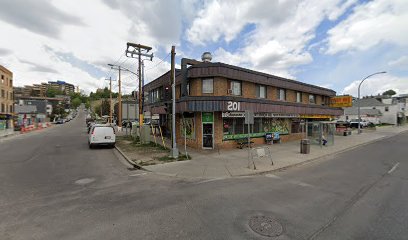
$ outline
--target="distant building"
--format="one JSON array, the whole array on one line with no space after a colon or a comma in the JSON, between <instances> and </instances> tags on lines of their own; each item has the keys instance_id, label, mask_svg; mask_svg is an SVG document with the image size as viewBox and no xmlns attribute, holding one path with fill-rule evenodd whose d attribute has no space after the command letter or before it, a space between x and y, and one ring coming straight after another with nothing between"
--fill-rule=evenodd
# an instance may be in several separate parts
<instances>
[{"instance_id":1,"label":"distant building","mask_svg":"<svg viewBox=\"0 0 408 240\"><path fill-rule=\"evenodd\" d=\"M13 106L13 73L2 65L0 65L0 130L10 129L13 128L13 111L14 113Z\"/></svg>"},{"instance_id":2,"label":"distant building","mask_svg":"<svg viewBox=\"0 0 408 240\"><path fill-rule=\"evenodd\" d=\"M67 83L64 81L49 81L48 84L48 88L53 89L57 91L60 91L66 95L69 95L75 92L75 87L73 84Z\"/></svg>"},{"instance_id":3,"label":"distant building","mask_svg":"<svg viewBox=\"0 0 408 240\"><path fill-rule=\"evenodd\" d=\"M393 98L390 96L376 96L372 97L368 97L353 101L353 106L348 108L344 108L344 115L340 117L340 120L345 120L358 119L358 106L360 106L360 114L361 120L372 122L375 124L379 124L384 123L396 125L404 124L406 121L406 113L405 115L406 107L406 103L401 101L397 98Z\"/></svg>"}]
</instances>

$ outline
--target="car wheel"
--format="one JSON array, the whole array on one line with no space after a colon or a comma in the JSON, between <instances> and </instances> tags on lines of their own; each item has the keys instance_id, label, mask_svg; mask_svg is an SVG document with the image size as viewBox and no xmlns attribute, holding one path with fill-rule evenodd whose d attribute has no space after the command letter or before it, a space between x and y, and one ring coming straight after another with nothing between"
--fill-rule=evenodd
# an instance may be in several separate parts
<instances>
[{"instance_id":1,"label":"car wheel","mask_svg":"<svg viewBox=\"0 0 408 240\"><path fill-rule=\"evenodd\" d=\"M89 149L92 149L93 147L93 145L91 144L89 144Z\"/></svg>"},{"instance_id":2,"label":"car wheel","mask_svg":"<svg viewBox=\"0 0 408 240\"><path fill-rule=\"evenodd\" d=\"M115 144L111 144L111 148L115 148Z\"/></svg>"}]
</instances>

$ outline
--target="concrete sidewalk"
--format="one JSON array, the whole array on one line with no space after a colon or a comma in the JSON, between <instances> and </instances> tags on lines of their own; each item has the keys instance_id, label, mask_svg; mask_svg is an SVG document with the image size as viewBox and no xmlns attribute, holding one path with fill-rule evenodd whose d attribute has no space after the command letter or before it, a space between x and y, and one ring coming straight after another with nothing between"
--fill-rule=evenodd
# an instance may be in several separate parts
<instances>
[{"instance_id":1,"label":"concrete sidewalk","mask_svg":"<svg viewBox=\"0 0 408 240\"><path fill-rule=\"evenodd\" d=\"M367 130L360 135L355 132L350 136L335 136L335 144L327 147L321 147L317 145L311 145L311 149L310 154L300 154L300 141L296 141L279 144L269 145L260 145L270 147L271 152L274 165L272 166L269 158L255 159L256 170L255 171L251 162L251 168L248 168L248 148L216 151L218 150L209 151L188 149L193 159L189 161L182 161L150 166L146 166L145 169L159 174L184 178L211 179L216 178L225 178L237 176L256 174L284 168L304 163L326 156L342 152L356 147L365 144L388 137L390 137L402 132L408 131L408 126L396 127L393 126L379 127L375 131Z\"/></svg>"},{"instance_id":2,"label":"concrete sidewalk","mask_svg":"<svg viewBox=\"0 0 408 240\"><path fill-rule=\"evenodd\" d=\"M14 129L7 129L3 130L4 129L0 130L0 138L3 138L12 136L16 134L18 134L21 132L15 132Z\"/></svg>"}]
</instances>

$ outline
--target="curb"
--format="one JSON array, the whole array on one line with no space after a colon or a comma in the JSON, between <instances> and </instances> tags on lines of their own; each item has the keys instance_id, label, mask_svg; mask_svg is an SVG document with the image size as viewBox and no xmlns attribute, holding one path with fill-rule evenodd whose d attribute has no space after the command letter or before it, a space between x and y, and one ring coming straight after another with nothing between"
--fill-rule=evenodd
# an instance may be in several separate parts
<instances>
[{"instance_id":1,"label":"curb","mask_svg":"<svg viewBox=\"0 0 408 240\"><path fill-rule=\"evenodd\" d=\"M147 171L150 172L150 171L137 164L128 157L117 145L115 145L115 149L123 156L121 157L124 157L127 162L135 168L141 170Z\"/></svg>"},{"instance_id":2,"label":"curb","mask_svg":"<svg viewBox=\"0 0 408 240\"><path fill-rule=\"evenodd\" d=\"M17 133L11 133L13 134L9 134L1 136L0 135L0 139L12 137L18 135Z\"/></svg>"},{"instance_id":3,"label":"curb","mask_svg":"<svg viewBox=\"0 0 408 240\"><path fill-rule=\"evenodd\" d=\"M390 136L386 136L370 141L362 143L359 144L352 147L337 151L337 152L330 153L317 157L301 162L295 164L289 165L275 169L271 170L262 171L248 174L237 175L231 176L234 177L238 177L256 175L260 175L262 174L275 172L282 171L286 170L290 168L299 166L307 164L321 159L326 157L340 154L345 152L350 151L363 146L383 140L397 136L406 132L408 132L408 130L405 130Z\"/></svg>"}]
</instances>

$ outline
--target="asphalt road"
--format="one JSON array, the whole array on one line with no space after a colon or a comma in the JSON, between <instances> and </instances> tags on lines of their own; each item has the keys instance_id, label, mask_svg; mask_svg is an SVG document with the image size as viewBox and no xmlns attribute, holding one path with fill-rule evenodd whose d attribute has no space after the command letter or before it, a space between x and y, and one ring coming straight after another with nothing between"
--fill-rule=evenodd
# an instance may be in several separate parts
<instances>
[{"instance_id":1,"label":"asphalt road","mask_svg":"<svg viewBox=\"0 0 408 240\"><path fill-rule=\"evenodd\" d=\"M407 175L408 137L406 133L316 161L310 164L268 174L228 179L218 179L199 181L166 177L140 171L130 171L113 149L88 149L84 117L82 113L76 119L66 124L42 131L0 141L0 239L195 239L408 239L408 179ZM249 228L248 223L251 216L270 216L282 225L282 234L276 238L263 237Z\"/></svg>"}]
</instances>

